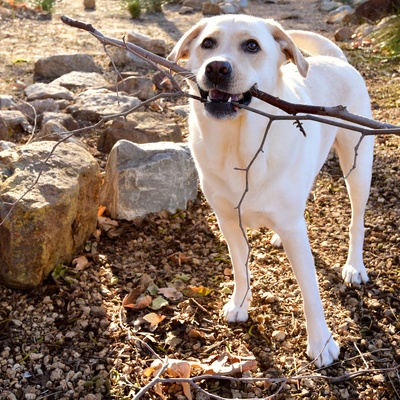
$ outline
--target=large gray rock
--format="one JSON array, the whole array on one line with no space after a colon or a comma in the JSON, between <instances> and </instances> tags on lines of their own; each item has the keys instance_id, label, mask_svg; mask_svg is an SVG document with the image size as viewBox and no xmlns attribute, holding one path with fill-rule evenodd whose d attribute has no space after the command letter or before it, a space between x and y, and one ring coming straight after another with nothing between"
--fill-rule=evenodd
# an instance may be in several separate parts
<instances>
[{"instance_id":1,"label":"large gray rock","mask_svg":"<svg viewBox=\"0 0 400 400\"><path fill-rule=\"evenodd\" d=\"M117 114L128 110L140 104L140 101L134 97L121 94L104 89L88 89L88 90L78 95L74 105L69 106L66 111L72 114L73 117L79 120L84 120L92 122L98 122L102 116Z\"/></svg>"},{"instance_id":2,"label":"large gray rock","mask_svg":"<svg viewBox=\"0 0 400 400\"><path fill-rule=\"evenodd\" d=\"M173 212L179 209L185 209L188 201L197 198L197 175L194 163L187 145L182 143L162 142L147 144L136 144L122 139L113 148L108 159L104 184L101 191L100 201L108 210L112 218L131 220L149 213L167 210Z\"/></svg>"},{"instance_id":3,"label":"large gray rock","mask_svg":"<svg viewBox=\"0 0 400 400\"><path fill-rule=\"evenodd\" d=\"M24 89L28 101L44 99L50 98L54 99L58 99L73 100L73 93L63 87L56 84L36 83L30 85Z\"/></svg>"},{"instance_id":4,"label":"large gray rock","mask_svg":"<svg viewBox=\"0 0 400 400\"><path fill-rule=\"evenodd\" d=\"M0 175L2 179L0 186L0 218L3 222L0 228L0 284L21 289L29 289L40 285L58 263L68 264L95 230L96 226L100 179L98 163L87 151L72 143L60 143L45 165L38 183L28 191L42 167L44 160L54 146L54 142L38 142L0 152ZM10 206L27 191L26 196L18 202L12 212L7 216Z\"/></svg>"},{"instance_id":5,"label":"large gray rock","mask_svg":"<svg viewBox=\"0 0 400 400\"><path fill-rule=\"evenodd\" d=\"M181 130L177 124L157 113L145 112L135 112L124 118L115 119L107 123L107 127L102 133L98 141L97 149L106 153L110 152L112 148L118 141L123 139L140 144L164 141L181 142L183 141Z\"/></svg>"},{"instance_id":6,"label":"large gray rock","mask_svg":"<svg viewBox=\"0 0 400 400\"><path fill-rule=\"evenodd\" d=\"M92 57L87 54L74 54L70 55L55 55L40 59L35 63L34 70L36 78L54 79L73 71L96 72L100 72L100 68L95 63Z\"/></svg>"},{"instance_id":7,"label":"large gray rock","mask_svg":"<svg viewBox=\"0 0 400 400\"><path fill-rule=\"evenodd\" d=\"M0 140L8 140L12 138L15 133L20 133L25 131L30 132L32 131L32 127L29 123L25 115L21 112L17 110L0 110Z\"/></svg>"},{"instance_id":8,"label":"large gray rock","mask_svg":"<svg viewBox=\"0 0 400 400\"><path fill-rule=\"evenodd\" d=\"M57 78L50 84L53 84L61 86L71 90L91 87L96 88L108 86L109 84L105 78L100 73L94 72L90 72L72 71Z\"/></svg>"}]
</instances>

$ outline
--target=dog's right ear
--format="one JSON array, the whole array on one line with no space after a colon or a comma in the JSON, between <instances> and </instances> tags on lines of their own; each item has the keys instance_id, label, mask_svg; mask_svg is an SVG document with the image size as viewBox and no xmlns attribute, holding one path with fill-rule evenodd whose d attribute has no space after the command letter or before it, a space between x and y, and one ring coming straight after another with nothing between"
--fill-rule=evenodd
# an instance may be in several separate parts
<instances>
[{"instance_id":1,"label":"dog's right ear","mask_svg":"<svg viewBox=\"0 0 400 400\"><path fill-rule=\"evenodd\" d=\"M168 60L175 62L179 60L184 60L189 58L189 48L191 43L199 34L203 29L205 24L204 20L202 20L185 33L181 38L176 44L169 55L167 57Z\"/></svg>"}]
</instances>

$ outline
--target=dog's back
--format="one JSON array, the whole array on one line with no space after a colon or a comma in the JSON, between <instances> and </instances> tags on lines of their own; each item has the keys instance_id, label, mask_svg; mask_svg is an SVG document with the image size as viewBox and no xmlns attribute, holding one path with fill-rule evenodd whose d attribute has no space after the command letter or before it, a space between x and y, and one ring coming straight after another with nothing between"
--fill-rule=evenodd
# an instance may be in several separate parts
<instances>
[{"instance_id":1,"label":"dog's back","mask_svg":"<svg viewBox=\"0 0 400 400\"><path fill-rule=\"evenodd\" d=\"M288 30L287 32L292 39L298 47L303 51L313 56L318 55L335 57L347 62L347 58L341 49L331 41L323 36L313 32L298 30Z\"/></svg>"}]
</instances>

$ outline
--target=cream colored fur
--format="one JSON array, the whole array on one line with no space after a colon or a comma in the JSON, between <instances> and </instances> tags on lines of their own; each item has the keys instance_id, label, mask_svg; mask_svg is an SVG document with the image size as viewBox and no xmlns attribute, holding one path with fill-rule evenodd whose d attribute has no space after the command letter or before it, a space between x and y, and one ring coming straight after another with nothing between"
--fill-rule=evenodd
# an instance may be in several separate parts
<instances>
[{"instance_id":1,"label":"cream colored fur","mask_svg":"<svg viewBox=\"0 0 400 400\"><path fill-rule=\"evenodd\" d=\"M195 75L197 84L191 83L191 92L199 96L199 88L215 96L224 96L225 91L231 94L237 100L254 85L272 95L294 103L328 106L345 105L350 112L370 117L370 103L366 87L360 74L348 64L342 51L326 38L310 32L294 31L285 32L277 22L243 15L230 15L204 19L187 32L177 43L169 57L172 61L187 60L186 66ZM304 122L305 138L291 121L273 122L264 147L252 166L249 175L249 190L242 205L242 222L249 228L268 227L278 234L302 291L308 336L307 353L318 367L328 365L338 358L339 348L333 338L325 320L304 215L307 198L314 181L332 146L336 148L344 175L349 172L353 163L355 146L359 139L359 134L311 121ZM189 142L199 173L202 190L216 214L220 228L227 241L234 270L235 288L231 298L224 308L225 319L230 322L247 320L251 295L249 273L246 269L247 245L239 226L237 206L245 188L245 173L239 169L246 168L260 146L268 120L264 117L229 105L228 94L223 105L213 100L206 105L196 100L191 101ZM373 155L373 137L364 138L358 152L357 167L346 180L352 208L348 257L343 269L343 277L346 283L368 281L363 261L362 251L364 235L364 212L369 193ZM253 97L249 106L276 115L285 115L282 111ZM304 58L298 47L312 55Z\"/></svg>"}]
</instances>

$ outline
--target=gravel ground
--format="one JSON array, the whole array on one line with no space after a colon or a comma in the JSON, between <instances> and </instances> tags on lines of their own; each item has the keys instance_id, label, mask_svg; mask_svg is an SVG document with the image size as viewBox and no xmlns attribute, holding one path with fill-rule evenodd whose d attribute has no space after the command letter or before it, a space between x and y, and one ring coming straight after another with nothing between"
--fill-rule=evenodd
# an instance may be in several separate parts
<instances>
[{"instance_id":1,"label":"gravel ground","mask_svg":"<svg viewBox=\"0 0 400 400\"><path fill-rule=\"evenodd\" d=\"M226 245L218 230L215 217L201 195L186 210L172 214L164 212L113 227L101 224L101 235L90 240L80 256L86 256L87 263L58 268L42 287L28 293L0 287L0 399L131 399L152 380L150 367L155 359L177 359L162 377L186 376L180 368L191 364L192 376L205 373L204 365L213 365L208 372L222 374L224 366L230 377L261 379L257 381L214 379L198 381L201 388L221 398L261 398L277 394L278 399L400 399L400 275L399 246L400 186L399 181L400 137L381 135L376 141L372 188L366 218L365 261L370 278L369 284L346 287L342 282L340 270L346 259L350 207L336 157L330 157L315 183L306 212L322 297L328 322L341 346L340 361L319 371L306 358L306 335L301 295L283 251L269 246L271 233L264 229L250 232L253 299L249 321L233 325L223 322L221 310L232 288L232 278ZM98 9L92 13L83 13L80 2L59 1L52 21L14 18L1 20L2 43L0 65L5 68L0 83L2 93L20 95L15 86L16 79L26 84L32 79L33 61L44 55L78 51L91 53L106 67L106 62L100 46L88 35L62 26L57 19L61 14L68 14L92 23L109 36L120 37L134 26L115 1L98 2ZM398 60L391 61L366 50L353 51L349 44L348 53L351 61L363 74L370 90L376 119L399 125L400 72ZM250 12L260 14L283 18L283 26L317 29L329 35L333 27L326 25L314 1L288 2L276 5L267 5L252 1ZM172 7L163 14L147 16L134 27L153 36L161 35L171 44L201 15L181 16ZM183 386L175 383L165 383L145 391L144 398L184 399ZM203 393L193 389L193 397L199 400L209 398ZM238 362L242 372L232 372ZM103 164L105 157L93 150ZM281 383L275 378L290 378ZM87 144L96 140L86 137ZM203 369L195 368L201 362Z\"/></svg>"}]
</instances>

